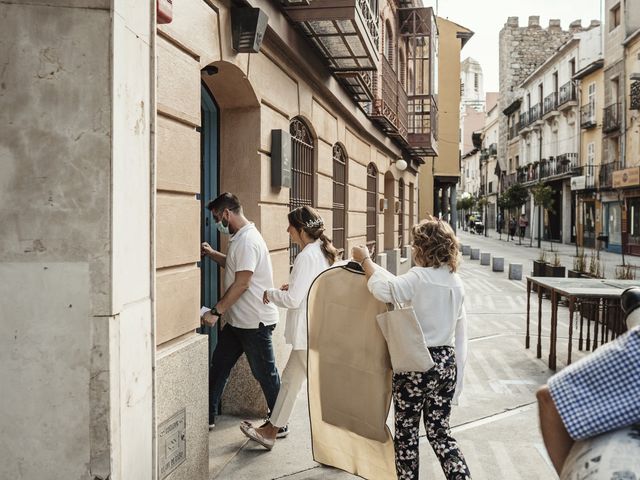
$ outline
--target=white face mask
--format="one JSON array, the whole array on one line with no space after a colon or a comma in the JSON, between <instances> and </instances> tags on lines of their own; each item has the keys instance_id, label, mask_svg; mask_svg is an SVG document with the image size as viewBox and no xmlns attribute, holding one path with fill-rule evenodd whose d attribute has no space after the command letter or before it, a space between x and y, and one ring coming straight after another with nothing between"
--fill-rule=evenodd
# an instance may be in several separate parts
<instances>
[{"instance_id":1,"label":"white face mask","mask_svg":"<svg viewBox=\"0 0 640 480\"><path fill-rule=\"evenodd\" d=\"M222 217L220 221L215 223L216 227L219 232L223 234L228 235L230 234L228 220L226 225L224 224L224 220Z\"/></svg>"}]
</instances>

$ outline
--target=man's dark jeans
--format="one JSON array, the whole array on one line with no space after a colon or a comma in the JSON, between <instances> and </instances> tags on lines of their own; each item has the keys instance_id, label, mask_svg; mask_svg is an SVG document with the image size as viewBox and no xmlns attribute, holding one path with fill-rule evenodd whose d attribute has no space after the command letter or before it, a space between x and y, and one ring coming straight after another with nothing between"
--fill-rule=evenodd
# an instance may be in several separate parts
<instances>
[{"instance_id":1,"label":"man's dark jeans","mask_svg":"<svg viewBox=\"0 0 640 480\"><path fill-rule=\"evenodd\" d=\"M209 379L209 416L211 421L217 412L221 396L228 379L231 370L241 355L245 353L253 375L260 384L270 411L273 410L280 387L280 377L276 367L275 358L272 342L272 335L275 325L266 326L260 322L258 329L244 329L234 327L228 324L221 330L210 368Z\"/></svg>"}]
</instances>

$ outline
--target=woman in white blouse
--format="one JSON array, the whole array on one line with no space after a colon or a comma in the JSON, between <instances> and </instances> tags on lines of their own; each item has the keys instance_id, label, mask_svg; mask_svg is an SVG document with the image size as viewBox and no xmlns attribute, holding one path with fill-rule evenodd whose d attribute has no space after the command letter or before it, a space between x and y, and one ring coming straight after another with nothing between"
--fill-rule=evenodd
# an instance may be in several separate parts
<instances>
[{"instance_id":1,"label":"woman in white blouse","mask_svg":"<svg viewBox=\"0 0 640 480\"><path fill-rule=\"evenodd\" d=\"M281 379L281 386L275 405L268 421L260 427L253 427L249 422L243 422L240 427L245 435L271 450L275 443L275 438L288 435L288 422L298 394L307 376L307 294L314 279L337 260L338 252L324 233L324 223L320 215L311 207L304 206L295 209L288 214L289 225L287 229L293 243L297 244L301 250L295 259L288 283L279 289L269 289L264 292L263 300L265 304L272 302L279 307L288 309L285 332L285 341L293 347Z\"/></svg>"},{"instance_id":2,"label":"woman in white blouse","mask_svg":"<svg viewBox=\"0 0 640 480\"><path fill-rule=\"evenodd\" d=\"M416 265L405 274L397 277L374 264L365 246L354 247L352 254L354 260L361 264L367 276L369 289L378 300L393 304L392 291L398 303L411 303L421 326L425 340L435 364L428 372L402 372L393 374L393 394L395 417L395 433L394 440L397 476L399 480L419 479L419 423L423 412L427 436L448 480L465 480L471 478L465 459L450 431L449 420L452 404L457 404L457 399L460 394L467 348L466 319L463 302L464 298L464 287L456 271L459 260L458 242L450 225L431 216L413 227L413 254Z\"/></svg>"}]
</instances>

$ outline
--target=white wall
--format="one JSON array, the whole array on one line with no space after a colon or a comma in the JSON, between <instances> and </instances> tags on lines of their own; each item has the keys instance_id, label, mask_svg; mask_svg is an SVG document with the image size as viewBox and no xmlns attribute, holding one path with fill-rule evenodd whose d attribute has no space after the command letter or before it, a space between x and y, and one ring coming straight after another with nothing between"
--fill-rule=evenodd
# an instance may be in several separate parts
<instances>
[{"instance_id":1,"label":"white wall","mask_svg":"<svg viewBox=\"0 0 640 480\"><path fill-rule=\"evenodd\" d=\"M0 148L0 304L0 314L5 334L0 335L1 384L0 415L0 477L15 480L41 478L153 478L153 391L150 222L151 111L150 66L151 2L92 0L62 0L51 6L41 2L3 4L0 19L0 62L6 67L1 71Z\"/></svg>"}]
</instances>

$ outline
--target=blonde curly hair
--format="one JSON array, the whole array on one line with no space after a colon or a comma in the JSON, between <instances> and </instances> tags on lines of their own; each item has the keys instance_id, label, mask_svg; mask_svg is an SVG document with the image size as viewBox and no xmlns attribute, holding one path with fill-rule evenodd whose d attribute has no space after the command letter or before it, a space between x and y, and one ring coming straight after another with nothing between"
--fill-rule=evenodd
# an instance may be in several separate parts
<instances>
[{"instance_id":1,"label":"blonde curly hair","mask_svg":"<svg viewBox=\"0 0 640 480\"><path fill-rule=\"evenodd\" d=\"M424 267L429 267L438 268L442 266L447 265L452 273L457 271L459 263L459 244L455 234L449 224L435 217L430 216L413 226L412 231L414 252L416 262Z\"/></svg>"}]
</instances>

